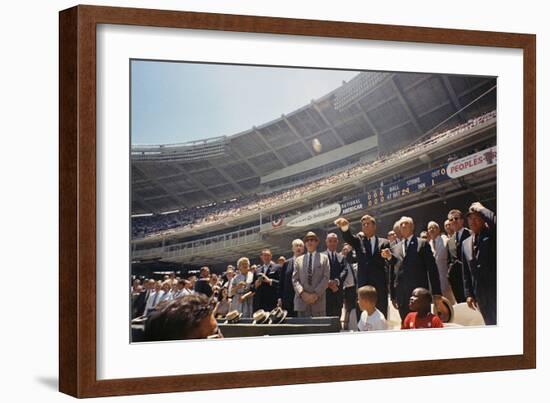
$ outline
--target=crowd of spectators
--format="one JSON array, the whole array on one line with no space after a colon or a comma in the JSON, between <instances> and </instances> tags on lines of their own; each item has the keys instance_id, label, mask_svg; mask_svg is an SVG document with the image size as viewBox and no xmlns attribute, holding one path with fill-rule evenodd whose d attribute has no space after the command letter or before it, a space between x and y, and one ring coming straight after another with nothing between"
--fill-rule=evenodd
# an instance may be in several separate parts
<instances>
[{"instance_id":1,"label":"crowd of spectators","mask_svg":"<svg viewBox=\"0 0 550 403\"><path fill-rule=\"evenodd\" d=\"M172 272L160 280L133 276L130 291L132 306L132 324L145 324L145 338L149 341L223 337L217 323L236 324L242 318L254 319L253 324L280 324L287 318L338 318L339 330L363 331L452 327L473 325L472 318L477 317L477 324L497 325L496 284L496 214L480 202L473 202L465 213L455 207L449 211L442 226L432 219L424 230L417 229L413 217L402 216L387 234L387 239L377 234L376 217L366 214L360 219L361 231L354 234L347 219L341 216L333 222L340 230L327 234L324 242L311 230L302 238L292 240L292 255L280 256L275 260L269 248L261 249L258 265L252 265L249 257L243 256L219 275L210 271L208 266L202 266L197 276L189 271L185 279ZM246 329L241 329L240 336L248 336ZM459 320L456 315L462 309Z\"/></svg>"},{"instance_id":2,"label":"crowd of spectators","mask_svg":"<svg viewBox=\"0 0 550 403\"><path fill-rule=\"evenodd\" d=\"M433 147L440 142L461 134L465 131L496 117L496 111L492 111L445 131L432 134L429 138L420 140L389 155L382 154L375 161L362 162L342 171L324 178L304 183L266 195L253 195L243 198L231 200L217 204L213 203L205 206L182 210L176 213L143 217L133 217L132 222L132 238L139 238L154 234L167 233L177 230L201 227L216 222L222 221L229 217L234 217L270 208L276 205L296 200L321 187L333 185L354 177L360 176L371 170L378 168L382 165L387 164L406 157L420 150L425 150ZM459 157L450 155L450 161Z\"/></svg>"}]
</instances>

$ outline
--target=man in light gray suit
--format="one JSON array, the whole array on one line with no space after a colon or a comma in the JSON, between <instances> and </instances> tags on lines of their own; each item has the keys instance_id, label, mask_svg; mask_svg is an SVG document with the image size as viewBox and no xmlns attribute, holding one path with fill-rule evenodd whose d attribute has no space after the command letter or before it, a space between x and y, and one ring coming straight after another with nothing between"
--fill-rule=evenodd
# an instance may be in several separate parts
<instances>
[{"instance_id":1,"label":"man in light gray suit","mask_svg":"<svg viewBox=\"0 0 550 403\"><path fill-rule=\"evenodd\" d=\"M319 244L319 239L315 233L310 231L304 236L304 241L306 248L306 253L300 256L295 259L294 268L292 279L293 286L295 290L294 307L298 317L318 317L326 315L326 290L330 276L330 263L327 255L317 252L317 248Z\"/></svg>"},{"instance_id":2,"label":"man in light gray suit","mask_svg":"<svg viewBox=\"0 0 550 403\"><path fill-rule=\"evenodd\" d=\"M448 239L446 235L441 233L439 225L434 221L430 221L427 226L429 237L429 241L438 269L442 295L447 298L452 305L456 305L456 300L453 293L451 285L448 278L448 273L449 269L448 262Z\"/></svg>"}]
</instances>

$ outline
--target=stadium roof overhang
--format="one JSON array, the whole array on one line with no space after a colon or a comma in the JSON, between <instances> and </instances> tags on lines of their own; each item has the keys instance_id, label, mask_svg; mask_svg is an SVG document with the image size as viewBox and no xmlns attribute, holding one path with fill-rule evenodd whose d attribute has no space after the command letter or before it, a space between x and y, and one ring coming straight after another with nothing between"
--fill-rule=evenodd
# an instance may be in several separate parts
<instances>
[{"instance_id":1,"label":"stadium roof overhang","mask_svg":"<svg viewBox=\"0 0 550 403\"><path fill-rule=\"evenodd\" d=\"M444 130L495 108L496 91L488 91L496 85L496 78L432 74L400 73L363 73L326 95L297 110L264 124L234 135L179 145L137 146L132 147L132 214L159 213L247 196L261 190L261 178L283 177L308 161L316 165L324 154L347 149L354 150L354 145L372 137L381 153L409 143L424 135L441 123L446 122L437 130ZM322 143L322 151L319 156L312 147L312 141L315 137ZM339 158L347 158L348 152L340 152Z\"/></svg>"},{"instance_id":2,"label":"stadium roof overhang","mask_svg":"<svg viewBox=\"0 0 550 403\"><path fill-rule=\"evenodd\" d=\"M262 209L263 220L269 222L271 214L277 215L295 209L307 209L319 202L324 202L329 194L334 195L358 192L370 183L376 183L395 174L399 175L404 172L416 170L432 161L444 158L455 152L473 147L496 138L496 120L492 120L456 137L452 137L432 149L421 150L390 164L385 164L378 169L370 170L361 176L337 183L329 188L320 188L315 191L310 192L307 196L284 202ZM247 214L243 213L238 216L226 218L222 220L194 228L186 227L133 240L131 244L154 244L163 241L184 240L221 231L232 231L236 228L250 226L251 222L259 221L260 211L252 211Z\"/></svg>"}]
</instances>

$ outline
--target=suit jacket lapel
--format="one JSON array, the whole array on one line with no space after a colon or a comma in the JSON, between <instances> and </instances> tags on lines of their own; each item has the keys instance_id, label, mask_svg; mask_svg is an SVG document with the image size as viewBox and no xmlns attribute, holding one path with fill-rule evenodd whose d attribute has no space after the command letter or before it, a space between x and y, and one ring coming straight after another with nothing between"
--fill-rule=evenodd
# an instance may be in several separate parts
<instances>
[{"instance_id":1,"label":"suit jacket lapel","mask_svg":"<svg viewBox=\"0 0 550 403\"><path fill-rule=\"evenodd\" d=\"M400 258L402 262L405 258L405 256L403 252L404 244L404 240L401 240L393 247L397 249L397 254Z\"/></svg>"}]
</instances>

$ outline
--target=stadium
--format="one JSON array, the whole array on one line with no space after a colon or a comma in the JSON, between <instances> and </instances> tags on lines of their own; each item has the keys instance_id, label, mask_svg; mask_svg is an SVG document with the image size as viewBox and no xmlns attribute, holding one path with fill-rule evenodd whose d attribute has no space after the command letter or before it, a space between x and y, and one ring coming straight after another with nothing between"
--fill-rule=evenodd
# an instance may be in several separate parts
<instances>
[{"instance_id":1,"label":"stadium","mask_svg":"<svg viewBox=\"0 0 550 403\"><path fill-rule=\"evenodd\" d=\"M131 267L133 275L153 277L172 270L184 276L206 264L214 272L222 273L228 265L245 255L255 264L262 248L270 248L274 257L291 255L291 241L313 230L323 240L326 233L337 230L333 220L343 215L351 222L353 231L359 230L358 219L366 212L377 217L379 236L385 236L399 217L406 215L414 217L418 233L432 219L442 224L451 208L467 209L473 201L479 201L496 211L496 78L452 75L374 72L361 72L329 93L293 111L278 111L281 117L239 133L180 144L142 145L133 144L131 150Z\"/></svg>"}]
</instances>

